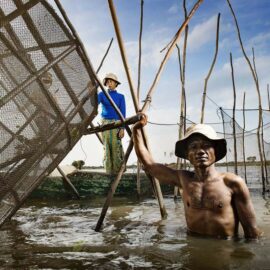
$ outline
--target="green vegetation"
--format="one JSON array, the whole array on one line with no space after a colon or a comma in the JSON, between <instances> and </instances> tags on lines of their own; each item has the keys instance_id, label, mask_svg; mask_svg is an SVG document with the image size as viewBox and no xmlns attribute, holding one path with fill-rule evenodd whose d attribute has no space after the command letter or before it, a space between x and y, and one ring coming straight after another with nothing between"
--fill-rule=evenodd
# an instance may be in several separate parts
<instances>
[{"instance_id":1,"label":"green vegetation","mask_svg":"<svg viewBox=\"0 0 270 270\"><path fill-rule=\"evenodd\" d=\"M89 198L95 196L106 196L110 190L111 184L114 178L105 173L89 172L79 171L72 175L68 176L71 181L79 193L82 198ZM48 177L44 179L44 181L31 195L32 198L57 199L66 199L73 198L74 195L65 181L60 177ZM136 181L137 175L132 173L125 173L122 178L115 192L115 196L133 196L137 194L136 189L137 191ZM148 196L153 194L152 189L151 183L143 172L141 175L141 196ZM162 186L162 190L164 194L173 194L173 187L166 185Z\"/></svg>"}]
</instances>

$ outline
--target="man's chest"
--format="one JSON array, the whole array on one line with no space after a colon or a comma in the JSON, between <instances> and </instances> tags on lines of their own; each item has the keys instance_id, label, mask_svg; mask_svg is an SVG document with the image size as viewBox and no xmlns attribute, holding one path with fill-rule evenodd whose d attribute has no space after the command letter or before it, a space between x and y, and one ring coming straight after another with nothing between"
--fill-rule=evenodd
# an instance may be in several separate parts
<instances>
[{"instance_id":1,"label":"man's chest","mask_svg":"<svg viewBox=\"0 0 270 270\"><path fill-rule=\"evenodd\" d=\"M186 207L196 209L201 209L215 211L219 212L227 208L228 206L231 207L231 194L227 187L223 183L215 182L209 184L199 183L192 183L187 186L185 191L183 195Z\"/></svg>"}]
</instances>

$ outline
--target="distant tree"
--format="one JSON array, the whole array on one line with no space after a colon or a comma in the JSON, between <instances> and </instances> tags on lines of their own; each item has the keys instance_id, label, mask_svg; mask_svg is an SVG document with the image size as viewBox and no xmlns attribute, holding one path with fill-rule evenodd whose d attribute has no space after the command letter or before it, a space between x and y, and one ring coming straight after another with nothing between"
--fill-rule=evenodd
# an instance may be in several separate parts
<instances>
[{"instance_id":1,"label":"distant tree","mask_svg":"<svg viewBox=\"0 0 270 270\"><path fill-rule=\"evenodd\" d=\"M76 160L78 161L73 161L72 164L75 168L80 169L78 170L82 169L82 168L85 164L86 163L82 160Z\"/></svg>"},{"instance_id":2,"label":"distant tree","mask_svg":"<svg viewBox=\"0 0 270 270\"><path fill-rule=\"evenodd\" d=\"M256 160L256 156L249 156L248 158L247 156L247 161L252 162L254 162Z\"/></svg>"}]
</instances>

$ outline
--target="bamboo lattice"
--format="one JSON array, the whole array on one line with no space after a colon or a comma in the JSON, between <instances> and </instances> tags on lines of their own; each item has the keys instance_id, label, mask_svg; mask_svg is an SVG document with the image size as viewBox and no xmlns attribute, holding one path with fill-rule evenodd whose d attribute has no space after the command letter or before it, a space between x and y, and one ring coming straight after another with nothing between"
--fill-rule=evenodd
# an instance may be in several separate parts
<instances>
[{"instance_id":1,"label":"bamboo lattice","mask_svg":"<svg viewBox=\"0 0 270 270\"><path fill-rule=\"evenodd\" d=\"M2 0L0 6L0 141L0 225L9 217L13 215L32 191L41 183L42 179L52 171L68 153L85 132L85 130L97 113L96 86L93 74L86 56L81 48L81 44L72 33L69 28L46 1L30 0ZM92 90L93 96L88 90L87 85Z\"/></svg>"}]
</instances>

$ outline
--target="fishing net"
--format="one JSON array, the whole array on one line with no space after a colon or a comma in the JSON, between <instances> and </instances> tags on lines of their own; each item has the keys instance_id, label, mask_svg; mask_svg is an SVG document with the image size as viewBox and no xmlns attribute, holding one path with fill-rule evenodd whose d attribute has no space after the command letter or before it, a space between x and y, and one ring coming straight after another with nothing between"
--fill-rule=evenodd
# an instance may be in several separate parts
<instances>
[{"instance_id":1,"label":"fishing net","mask_svg":"<svg viewBox=\"0 0 270 270\"><path fill-rule=\"evenodd\" d=\"M97 113L96 90L93 72L79 42L68 27L51 6L45 1L0 0L0 7L0 107L0 190L0 224L17 210L30 193L41 183L42 179L54 169L73 147L83 134L85 129Z\"/></svg>"},{"instance_id":2,"label":"fishing net","mask_svg":"<svg viewBox=\"0 0 270 270\"><path fill-rule=\"evenodd\" d=\"M268 142L270 129L270 115L269 111L263 111L263 124L259 135L261 150L259 148L257 132L257 127L249 130L243 128L246 124L246 119L253 122L253 126L258 124L258 110L245 110L244 115L242 110L237 111L235 114L235 122L233 119L228 113L221 109L220 110L220 114L222 117L222 131L218 134L227 140L227 156L220 162L226 162L227 170L228 171L236 172L250 183L255 182L254 175L257 177L257 182L262 182L264 177L268 184L268 178L270 171L267 163L270 159L270 143ZM237 123L242 121L242 127Z\"/></svg>"}]
</instances>

